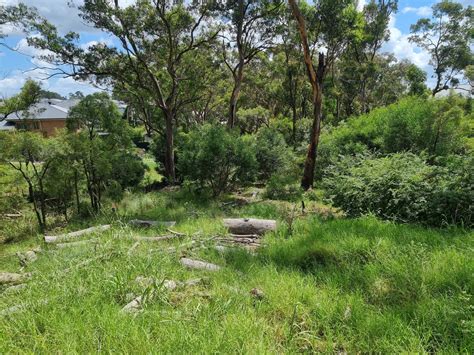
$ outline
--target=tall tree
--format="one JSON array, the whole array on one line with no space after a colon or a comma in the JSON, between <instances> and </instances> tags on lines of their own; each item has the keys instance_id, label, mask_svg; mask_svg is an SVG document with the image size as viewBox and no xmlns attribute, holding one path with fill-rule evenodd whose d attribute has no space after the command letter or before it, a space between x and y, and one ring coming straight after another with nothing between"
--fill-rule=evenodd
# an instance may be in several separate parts
<instances>
[{"instance_id":1,"label":"tall tree","mask_svg":"<svg viewBox=\"0 0 474 355\"><path fill-rule=\"evenodd\" d=\"M143 0L125 8L120 6L118 0L85 0L84 5L80 7L80 15L86 22L111 35L120 43L120 48L100 43L86 49L81 48L78 42L79 36L73 32L61 37L54 26L44 21L35 21L31 27L42 35L29 37L29 43L37 47L52 51L56 56L46 58L58 65L69 65L73 72L60 71L61 75L70 75L79 79L90 79L99 84L118 85L126 86L130 91L135 88L148 94L154 104L161 110L163 117L166 152L164 161L166 178L172 184L175 180L174 133L179 108L188 103L183 97L183 85L190 80L188 66L183 64L186 57L192 56L193 52L210 43L219 33L211 29L208 31L203 25L210 14L208 5L200 5L196 2L186 3L182 1L172 2L165 0Z\"/></svg>"},{"instance_id":2,"label":"tall tree","mask_svg":"<svg viewBox=\"0 0 474 355\"><path fill-rule=\"evenodd\" d=\"M411 26L411 32L410 41L415 43L425 50L427 50L431 57L430 62L434 69L434 74L436 82L431 94L434 96L438 93L451 87L456 87L459 83L458 75L462 73L469 64L474 64L474 58L471 49L471 47L474 42L474 10L471 5L464 9L462 4L448 0L444 0L432 6L432 17L419 19L415 24Z\"/></svg>"},{"instance_id":3,"label":"tall tree","mask_svg":"<svg viewBox=\"0 0 474 355\"><path fill-rule=\"evenodd\" d=\"M342 101L346 116L368 112L371 108L370 99L374 91L373 84L381 74L381 67L378 65L380 61L379 52L384 42L389 39L390 33L388 29L388 25L391 15L397 10L398 0L371 0L364 6L361 14L363 18L363 24L359 35L354 37L349 46L342 59L340 74L339 79L342 85L345 89L341 91L339 100Z\"/></svg>"},{"instance_id":4,"label":"tall tree","mask_svg":"<svg viewBox=\"0 0 474 355\"><path fill-rule=\"evenodd\" d=\"M328 69L333 65L335 60L342 54L353 36L357 34L359 21L354 2L349 0L340 0L336 1L320 0L314 4L315 12L312 21L312 28L316 29L310 39L306 26L306 21L302 14L298 5L295 0L290 0L289 5L297 24L303 50L304 60L312 90L311 100L313 107L313 121L310 134L310 138L301 185L305 189L309 189L313 184L316 158L321 129L323 92L323 82ZM316 68L313 63L313 53L317 50L310 47L310 40L315 44L326 48L326 52L320 51L318 55L318 63Z\"/></svg>"},{"instance_id":5,"label":"tall tree","mask_svg":"<svg viewBox=\"0 0 474 355\"><path fill-rule=\"evenodd\" d=\"M228 126L232 128L235 124L237 115L237 104L241 90L244 77L244 69L252 60L257 54L271 46L274 40L274 26L277 13L282 4L281 0L225 0L218 5L221 14L225 20L224 30L221 35L223 39L223 51L222 49L224 63L232 74L233 86L229 104L229 116L227 122Z\"/></svg>"}]
</instances>

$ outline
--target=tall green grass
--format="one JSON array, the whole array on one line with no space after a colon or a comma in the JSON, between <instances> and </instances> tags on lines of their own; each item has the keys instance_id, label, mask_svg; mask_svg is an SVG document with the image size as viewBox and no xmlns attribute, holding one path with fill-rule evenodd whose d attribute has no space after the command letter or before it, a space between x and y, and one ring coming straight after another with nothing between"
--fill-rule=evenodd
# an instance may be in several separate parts
<instances>
[{"instance_id":1,"label":"tall green grass","mask_svg":"<svg viewBox=\"0 0 474 355\"><path fill-rule=\"evenodd\" d=\"M382 222L370 217L353 220L336 219L323 221L317 217L306 216L295 221L291 236L284 225L285 205L263 202L236 208L223 207L219 201L193 199L180 192L128 196L119 207L118 214L112 218L113 228L99 236L99 245L57 250L46 245L39 259L24 270L34 272L27 288L12 294L0 294L0 310L16 304L26 304L27 308L22 312L0 318L0 353L21 353L25 352L54 353L126 352L135 353L218 353L373 352L456 352L472 353L474 349L473 295L474 291L474 233L458 229L439 230ZM177 221L176 230L190 234L198 232L203 241L223 231L222 216L277 218L281 226L280 231L266 236L261 250L256 255L237 249L221 253L212 248L189 249L190 238L153 244L141 243L133 253L129 253L133 236L163 234L160 228L145 230L131 228L124 223L129 219L143 217ZM185 270L178 261L181 256L201 259L224 266L221 271L215 273ZM156 294L146 302L143 311L135 316L121 314L120 309L135 295L151 295L151 288ZM203 278L203 284L169 291L160 286L164 279L185 280L198 277ZM1 267L9 271L18 271L17 261L6 253L0 253ZM156 277L157 283L147 290L133 282L138 275ZM249 293L254 287L264 291L264 299L256 299ZM93 259L90 264L81 267L80 262ZM177 247L176 251L168 252L168 247Z\"/></svg>"}]
</instances>

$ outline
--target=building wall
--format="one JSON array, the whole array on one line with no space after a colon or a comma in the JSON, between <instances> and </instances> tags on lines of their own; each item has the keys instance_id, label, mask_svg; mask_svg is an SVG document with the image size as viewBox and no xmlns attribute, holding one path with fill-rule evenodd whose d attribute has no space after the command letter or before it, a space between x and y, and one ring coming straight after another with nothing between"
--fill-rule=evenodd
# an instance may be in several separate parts
<instances>
[{"instance_id":1,"label":"building wall","mask_svg":"<svg viewBox=\"0 0 474 355\"><path fill-rule=\"evenodd\" d=\"M39 129L43 134L46 137L55 135L57 129L60 129L65 128L65 120L41 120L40 123L40 129Z\"/></svg>"}]
</instances>

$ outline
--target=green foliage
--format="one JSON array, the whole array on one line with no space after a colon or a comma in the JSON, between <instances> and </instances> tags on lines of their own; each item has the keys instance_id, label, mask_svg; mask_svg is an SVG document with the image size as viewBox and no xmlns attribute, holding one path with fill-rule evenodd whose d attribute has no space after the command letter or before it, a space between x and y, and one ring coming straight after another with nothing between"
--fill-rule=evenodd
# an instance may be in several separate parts
<instances>
[{"instance_id":1,"label":"green foliage","mask_svg":"<svg viewBox=\"0 0 474 355\"><path fill-rule=\"evenodd\" d=\"M0 107L0 114L7 116L15 112L20 111L24 111L23 114L24 117L19 118L28 118L28 109L40 99L43 91L40 84L30 79L28 79L23 86L21 90L18 94L6 99Z\"/></svg>"},{"instance_id":2,"label":"green foliage","mask_svg":"<svg viewBox=\"0 0 474 355\"><path fill-rule=\"evenodd\" d=\"M323 169L340 155L354 154L361 153L368 150L386 154L399 152L410 151L416 153L426 152L431 156L443 156L455 153L463 153L467 147L467 123L471 119L471 115L466 114L464 108L466 100L456 95L452 95L442 99L428 99L421 97L409 97L389 106L373 110L368 114L352 118L340 126L324 131L322 135L318 169ZM319 170L317 174L321 175L323 171Z\"/></svg>"},{"instance_id":3,"label":"green foliage","mask_svg":"<svg viewBox=\"0 0 474 355\"><path fill-rule=\"evenodd\" d=\"M265 196L270 199L279 200L285 200L294 201L300 199L302 195L303 191L297 178L294 175L282 173L278 173L271 176L267 183L265 191Z\"/></svg>"},{"instance_id":4,"label":"green foliage","mask_svg":"<svg viewBox=\"0 0 474 355\"><path fill-rule=\"evenodd\" d=\"M430 63L433 67L436 79L436 84L432 91L433 96L439 92L459 85L459 81L455 76L469 65L473 63L473 58L471 48L474 38L472 30L473 26L473 10L472 5L464 8L461 3L448 0L443 0L431 6L433 11L431 18L421 18L416 23L411 26L411 35L409 39L428 52L431 57Z\"/></svg>"},{"instance_id":5,"label":"green foliage","mask_svg":"<svg viewBox=\"0 0 474 355\"><path fill-rule=\"evenodd\" d=\"M252 254L240 249L219 253L214 250L214 236L225 233L220 220L229 214L218 201L197 199L181 191L174 193L127 194L118 207L118 219L110 230L96 235L97 243L63 249L43 247L37 261L28 265L24 271L33 272L26 288L0 294L0 312L18 304L26 306L20 311L0 318L0 353L21 353L27 351L62 353L86 353L119 351L129 353L174 353L178 350L188 353L251 353L401 353L472 353L474 349L472 318L474 283L472 278L474 233L457 228L440 230L383 222L371 218L322 220L309 215L295 219L292 238L284 239L284 220L278 209L289 204L272 201L255 203L231 209L233 216L278 219L279 231L264 236L264 246ZM137 237L167 233L158 227L147 230L131 228L124 222L137 217L178 221L174 229L187 235L150 248L149 243L141 243L131 250ZM18 270L17 251L24 252L38 245L39 238L31 232L28 240L0 246L0 269L13 272ZM188 270L180 265L178 258L183 255L221 265L221 271ZM144 297L141 313L134 315L120 313L121 308L132 299L131 295ZM161 286L164 280L184 281L198 278L204 279L201 284L168 290ZM135 281L138 276L155 278L156 283L147 289ZM81 229L85 224L73 224L57 233ZM254 298L250 291L256 287L263 292L263 299ZM101 217L94 224L105 223L108 219ZM177 253L170 253L168 248L177 248Z\"/></svg>"},{"instance_id":6,"label":"green foliage","mask_svg":"<svg viewBox=\"0 0 474 355\"><path fill-rule=\"evenodd\" d=\"M112 169L111 172L111 178L119 184L123 189L136 186L140 183L144 176L145 172L145 165L140 158L127 152L119 152L118 154L114 154L111 158Z\"/></svg>"},{"instance_id":7,"label":"green foliage","mask_svg":"<svg viewBox=\"0 0 474 355\"><path fill-rule=\"evenodd\" d=\"M453 224L463 225L471 228L474 224L474 212L472 204L474 197L474 160L470 157L451 157L445 160L444 166L428 165L421 157L408 153L403 153L380 158L375 158L368 156L344 158L328 169L328 176L323 180L323 184L333 204L341 208L350 216L358 216L362 214L371 213L382 218L404 222L412 222L438 226Z\"/></svg>"},{"instance_id":8,"label":"green foliage","mask_svg":"<svg viewBox=\"0 0 474 355\"><path fill-rule=\"evenodd\" d=\"M178 169L185 180L189 183L196 184L201 188L210 188L215 196L216 196L229 189L229 187L250 182L255 178L255 172L257 164L255 157L254 142L252 137L246 136L240 136L234 131L228 131L224 126L209 125L205 125L201 127L181 136L181 141L180 152L178 162Z\"/></svg>"},{"instance_id":9,"label":"green foliage","mask_svg":"<svg viewBox=\"0 0 474 355\"><path fill-rule=\"evenodd\" d=\"M264 127L258 131L255 142L256 158L258 165L258 177L262 180L266 180L270 178L270 176L277 172L288 170L293 163L295 158L291 149L287 145L283 135L274 129Z\"/></svg>"}]
</instances>

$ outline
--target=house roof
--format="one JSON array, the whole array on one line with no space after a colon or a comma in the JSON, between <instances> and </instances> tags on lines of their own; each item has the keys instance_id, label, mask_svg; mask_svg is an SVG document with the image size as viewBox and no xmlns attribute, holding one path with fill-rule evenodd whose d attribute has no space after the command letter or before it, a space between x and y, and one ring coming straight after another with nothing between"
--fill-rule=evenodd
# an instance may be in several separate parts
<instances>
[{"instance_id":1,"label":"house roof","mask_svg":"<svg viewBox=\"0 0 474 355\"><path fill-rule=\"evenodd\" d=\"M21 111L15 112L9 115L5 120L12 122L25 119L40 120L66 120L70 109L79 103L80 100L76 99L61 100L59 99L42 99L27 111ZM114 101L117 105L121 113L125 112L126 105L120 102Z\"/></svg>"},{"instance_id":2,"label":"house roof","mask_svg":"<svg viewBox=\"0 0 474 355\"><path fill-rule=\"evenodd\" d=\"M45 120L57 119L64 120L66 119L68 115L69 109L77 104L80 100L69 100L47 99L42 99L34 105L27 111L18 111L11 114L5 119L8 121L16 121L24 119Z\"/></svg>"}]
</instances>

